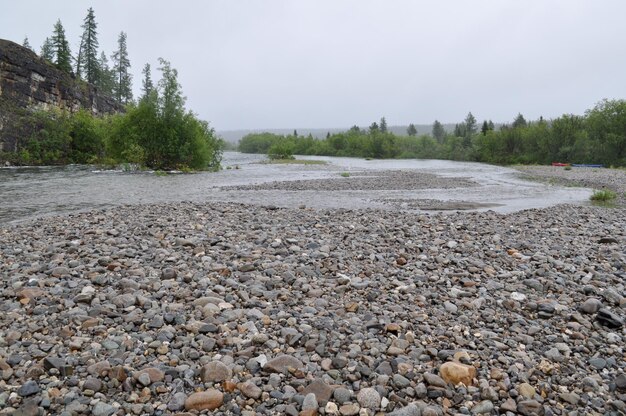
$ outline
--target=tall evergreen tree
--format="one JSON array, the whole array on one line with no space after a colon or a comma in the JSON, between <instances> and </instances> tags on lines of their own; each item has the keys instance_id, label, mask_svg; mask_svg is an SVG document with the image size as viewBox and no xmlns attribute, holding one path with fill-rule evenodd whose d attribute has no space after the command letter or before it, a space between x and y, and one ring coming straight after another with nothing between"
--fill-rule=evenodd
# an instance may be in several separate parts
<instances>
[{"instance_id":1,"label":"tall evergreen tree","mask_svg":"<svg viewBox=\"0 0 626 416\"><path fill-rule=\"evenodd\" d=\"M97 84L97 79L99 75L99 70L98 51L99 43L97 37L97 25L93 8L90 7L82 25L83 31L77 62L77 75L83 74L86 81L93 84Z\"/></svg>"},{"instance_id":2,"label":"tall evergreen tree","mask_svg":"<svg viewBox=\"0 0 626 416\"><path fill-rule=\"evenodd\" d=\"M521 113L518 113L518 114L514 121L512 125L513 128L524 127L528 126L527 125L527 122Z\"/></svg>"},{"instance_id":3,"label":"tall evergreen tree","mask_svg":"<svg viewBox=\"0 0 626 416\"><path fill-rule=\"evenodd\" d=\"M410 123L407 129L407 134L410 136L416 136L417 134L417 130L414 124Z\"/></svg>"},{"instance_id":4,"label":"tall evergreen tree","mask_svg":"<svg viewBox=\"0 0 626 416\"><path fill-rule=\"evenodd\" d=\"M487 121L488 120L485 120L482 125L481 129L481 133L484 137L486 135L489 130L489 125Z\"/></svg>"},{"instance_id":5,"label":"tall evergreen tree","mask_svg":"<svg viewBox=\"0 0 626 416\"><path fill-rule=\"evenodd\" d=\"M380 121L380 125L379 127L381 132L383 133L387 133L388 129L387 123L385 117L382 117Z\"/></svg>"},{"instance_id":6,"label":"tall evergreen tree","mask_svg":"<svg viewBox=\"0 0 626 416\"><path fill-rule=\"evenodd\" d=\"M70 48L65 35L65 31L59 18L55 24L53 34L51 39L52 47L54 52L55 58L54 62L59 69L68 73L72 73L72 67L71 63L72 59Z\"/></svg>"},{"instance_id":7,"label":"tall evergreen tree","mask_svg":"<svg viewBox=\"0 0 626 416\"><path fill-rule=\"evenodd\" d=\"M130 65L127 48L127 36L125 32L121 32L118 38L118 48L112 56L113 64L113 70L116 76L114 92L114 96L119 103L127 104L133 99L132 90L132 76L129 71Z\"/></svg>"},{"instance_id":8,"label":"tall evergreen tree","mask_svg":"<svg viewBox=\"0 0 626 416\"><path fill-rule=\"evenodd\" d=\"M440 143L444 140L446 133L444 128L442 124L437 120L435 120L433 124L432 132L432 136Z\"/></svg>"},{"instance_id":9,"label":"tall evergreen tree","mask_svg":"<svg viewBox=\"0 0 626 416\"><path fill-rule=\"evenodd\" d=\"M109 68L107 57L105 53L101 51L100 59L98 64L100 72L99 76L95 85L99 88L102 93L113 97L114 87L115 89L116 76L115 72Z\"/></svg>"},{"instance_id":10,"label":"tall evergreen tree","mask_svg":"<svg viewBox=\"0 0 626 416\"><path fill-rule=\"evenodd\" d=\"M154 84L152 80L151 73L151 69L150 64L146 63L142 71L144 77L142 83L142 99L147 98L154 90Z\"/></svg>"},{"instance_id":11,"label":"tall evergreen tree","mask_svg":"<svg viewBox=\"0 0 626 416\"><path fill-rule=\"evenodd\" d=\"M465 125L465 133L467 137L471 137L473 135L477 132L477 123L476 119L471 112L469 112L465 119L464 123Z\"/></svg>"},{"instance_id":12,"label":"tall evergreen tree","mask_svg":"<svg viewBox=\"0 0 626 416\"><path fill-rule=\"evenodd\" d=\"M53 49L52 42L48 36L44 41L40 51L40 57L49 61L49 62L53 62L54 58L54 53Z\"/></svg>"},{"instance_id":13,"label":"tall evergreen tree","mask_svg":"<svg viewBox=\"0 0 626 416\"><path fill-rule=\"evenodd\" d=\"M26 35L23 41L22 46L32 51L34 51L30 44L27 36Z\"/></svg>"}]
</instances>

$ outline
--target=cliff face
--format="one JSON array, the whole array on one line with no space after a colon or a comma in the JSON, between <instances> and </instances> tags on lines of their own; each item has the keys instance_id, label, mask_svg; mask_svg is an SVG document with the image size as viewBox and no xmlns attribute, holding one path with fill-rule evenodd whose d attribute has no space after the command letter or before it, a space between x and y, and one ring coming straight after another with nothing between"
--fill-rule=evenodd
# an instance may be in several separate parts
<instances>
[{"instance_id":1,"label":"cliff face","mask_svg":"<svg viewBox=\"0 0 626 416\"><path fill-rule=\"evenodd\" d=\"M79 81L70 75L57 69L54 65L39 57L33 52L11 41L0 39L0 152L13 152L17 151L19 139L29 133L20 130L19 113L27 109L40 109L44 110L52 108L64 109L72 112L82 108L90 110L94 115L119 112L124 109L111 98L99 93L96 87L83 81Z\"/></svg>"}]
</instances>

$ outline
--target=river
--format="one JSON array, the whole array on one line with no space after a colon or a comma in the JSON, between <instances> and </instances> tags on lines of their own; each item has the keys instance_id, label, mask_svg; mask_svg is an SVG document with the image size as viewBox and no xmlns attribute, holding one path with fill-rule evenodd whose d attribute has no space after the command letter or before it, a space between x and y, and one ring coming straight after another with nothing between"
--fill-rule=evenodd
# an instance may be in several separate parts
<instances>
[{"instance_id":1,"label":"river","mask_svg":"<svg viewBox=\"0 0 626 416\"><path fill-rule=\"evenodd\" d=\"M133 204L186 201L201 202L223 201L287 207L340 208L365 208L398 209L381 201L386 199L397 200L427 199L463 201L485 204L481 209L491 209L502 212L511 212L528 208L540 208L564 202L584 204L591 192L587 189L559 187L521 180L514 169L477 163L430 160L367 160L356 158L316 157L297 157L326 161L326 165L264 164L265 156L225 151L222 163L224 169L219 172L211 173L157 175L152 172L131 172L104 170L91 166L37 167L12 167L0 169L0 224L14 223L36 217ZM219 188L279 181L336 178L342 173L365 172L374 176L379 172L389 170L408 170L435 174L446 177L468 178L481 185L477 187L445 189L424 189L407 191L367 190L321 192L309 191L296 192L292 191L230 190Z\"/></svg>"}]
</instances>

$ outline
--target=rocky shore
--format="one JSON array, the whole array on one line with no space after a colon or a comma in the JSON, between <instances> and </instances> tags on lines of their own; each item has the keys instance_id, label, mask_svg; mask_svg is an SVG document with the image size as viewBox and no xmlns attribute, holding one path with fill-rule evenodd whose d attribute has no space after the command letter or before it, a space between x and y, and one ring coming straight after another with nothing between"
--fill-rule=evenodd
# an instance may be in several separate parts
<instances>
[{"instance_id":1,"label":"rocky shore","mask_svg":"<svg viewBox=\"0 0 626 416\"><path fill-rule=\"evenodd\" d=\"M587 168L575 167L567 170L563 167L543 166L516 166L516 169L521 172L523 178L545 182L557 185L588 187L597 190L608 189L613 191L618 195L614 203L622 207L626 207L626 169Z\"/></svg>"},{"instance_id":2,"label":"rocky shore","mask_svg":"<svg viewBox=\"0 0 626 416\"><path fill-rule=\"evenodd\" d=\"M501 215L490 211L421 215L393 211L282 209L238 205L177 203L126 207L40 219L0 230L0 414L34 415L38 414L151 415L207 413L230 415L278 414L297 415L438 415L451 414L550 415L617 415L626 412L625 298L626 292L625 209L566 206Z\"/></svg>"}]
</instances>

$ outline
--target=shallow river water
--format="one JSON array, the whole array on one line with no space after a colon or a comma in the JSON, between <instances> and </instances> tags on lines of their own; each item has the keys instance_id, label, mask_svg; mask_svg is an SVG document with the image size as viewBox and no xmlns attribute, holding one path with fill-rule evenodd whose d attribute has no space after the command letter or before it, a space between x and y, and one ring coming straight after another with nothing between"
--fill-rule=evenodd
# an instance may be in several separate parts
<instances>
[{"instance_id":1,"label":"shallow river water","mask_svg":"<svg viewBox=\"0 0 626 416\"><path fill-rule=\"evenodd\" d=\"M446 201L461 201L490 205L479 209L492 209L503 213L529 208L541 208L560 203L585 203L591 193L589 189L559 187L521 180L513 169L483 164L435 160L367 160L355 158L315 157L298 157L302 159L315 159L327 161L326 165L262 164L265 156L226 152L222 164L224 169L218 173L176 174L160 176L150 172L101 171L91 166L0 168L0 224L20 221L34 217L131 204L186 201L201 202L224 201L288 207L306 206L316 208L367 208L398 209L398 205L380 202L386 200L413 200L432 199ZM256 184L277 181L336 178L343 172L353 173L365 171L373 176L378 172L390 170L413 170L448 177L470 178L481 186L446 189L395 190L313 191L222 190L221 187Z\"/></svg>"}]
</instances>

